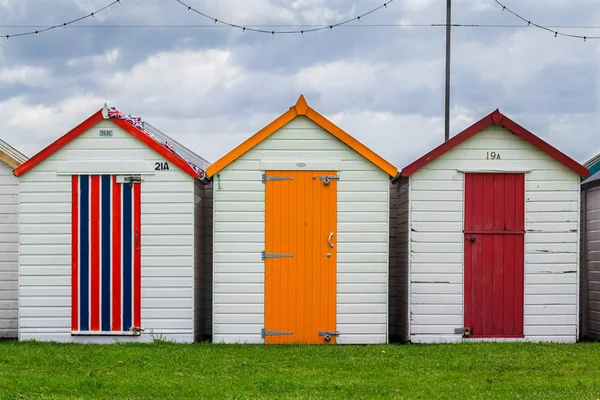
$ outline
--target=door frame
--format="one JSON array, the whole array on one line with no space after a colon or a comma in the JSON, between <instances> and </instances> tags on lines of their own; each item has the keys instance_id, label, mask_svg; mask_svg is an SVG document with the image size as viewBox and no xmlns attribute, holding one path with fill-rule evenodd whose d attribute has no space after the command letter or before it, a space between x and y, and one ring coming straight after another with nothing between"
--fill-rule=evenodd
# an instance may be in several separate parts
<instances>
[{"instance_id":1,"label":"door frame","mask_svg":"<svg viewBox=\"0 0 600 400\"><path fill-rule=\"evenodd\" d=\"M299 172L309 173L329 171L339 176L341 168L341 160L304 160L300 161L280 160L260 160L260 173L264 176L271 172L277 171L292 172L298 173ZM337 333L332 339L332 344L339 343L337 336L339 335L337 328L338 324L337 302L338 290L338 282L337 278L339 253L338 242L339 225L338 210L339 203L338 198L339 190L336 181L335 196L335 208L336 212L335 219L335 237L334 241L335 245L335 289L334 293L335 303L335 311L333 316L335 323L334 331ZM265 281L263 285L263 308L264 312L263 321L263 326L266 330L266 312L267 308L266 301L266 275L267 271L266 266L267 260L263 258L263 277L265 277ZM265 208L264 213L265 217L264 226L264 231L265 237L263 242L263 246L266 252L266 245L267 239L266 235L267 209L267 186L265 181L264 186L264 202ZM267 344L267 337L262 337L263 344Z\"/></svg>"},{"instance_id":2,"label":"door frame","mask_svg":"<svg viewBox=\"0 0 600 400\"><path fill-rule=\"evenodd\" d=\"M461 268L462 280L461 284L462 292L462 314L461 318L464 329L465 313L465 259L464 236L466 193L466 174L523 174L523 190L524 198L523 205L524 219L523 224L525 232L523 236L523 247L524 251L523 258L523 326L523 335L518 337L481 336L474 338L469 338L463 334L461 336L463 340L475 341L479 340L508 341L521 340L525 338L525 325L526 309L525 292L527 285L527 277L526 248L527 228L526 230L528 216L527 211L527 182L528 174L532 170L522 169L461 169L456 171L462 174L462 215L461 240L462 270Z\"/></svg>"}]
</instances>

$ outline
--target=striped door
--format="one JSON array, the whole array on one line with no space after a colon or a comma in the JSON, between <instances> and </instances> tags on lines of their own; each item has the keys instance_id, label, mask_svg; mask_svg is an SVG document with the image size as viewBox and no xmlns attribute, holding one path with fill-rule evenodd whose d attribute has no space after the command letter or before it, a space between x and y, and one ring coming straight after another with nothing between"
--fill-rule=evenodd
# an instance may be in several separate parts
<instances>
[{"instance_id":1,"label":"striped door","mask_svg":"<svg viewBox=\"0 0 600 400\"><path fill-rule=\"evenodd\" d=\"M320 177L337 173L330 171L269 171L267 175L266 188L265 247L265 343L331 343L335 343L335 335L327 342L324 336L319 336L319 332L331 332L336 330L336 303L337 183L334 179L326 184Z\"/></svg>"},{"instance_id":2,"label":"striped door","mask_svg":"<svg viewBox=\"0 0 600 400\"><path fill-rule=\"evenodd\" d=\"M524 174L498 173L465 174L464 268L464 318L465 328L470 328L471 332L470 337L498 338L523 337L524 305L524 232L525 193Z\"/></svg>"},{"instance_id":3,"label":"striped door","mask_svg":"<svg viewBox=\"0 0 600 400\"><path fill-rule=\"evenodd\" d=\"M117 176L106 175L72 176L72 332L122 332L141 327L141 255L140 246L141 210L141 184L117 183Z\"/></svg>"}]
</instances>

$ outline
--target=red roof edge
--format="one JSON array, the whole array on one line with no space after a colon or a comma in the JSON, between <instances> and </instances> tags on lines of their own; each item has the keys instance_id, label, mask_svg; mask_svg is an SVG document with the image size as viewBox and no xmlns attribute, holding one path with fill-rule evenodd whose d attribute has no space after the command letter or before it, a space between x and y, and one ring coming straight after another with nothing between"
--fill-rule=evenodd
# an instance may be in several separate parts
<instances>
[{"instance_id":1,"label":"red roof edge","mask_svg":"<svg viewBox=\"0 0 600 400\"><path fill-rule=\"evenodd\" d=\"M197 172L184 160L177 156L130 123L121 119L111 118L110 121L111 121L129 133L152 149L186 173L196 180L201 174Z\"/></svg>"},{"instance_id":2,"label":"red roof edge","mask_svg":"<svg viewBox=\"0 0 600 400\"><path fill-rule=\"evenodd\" d=\"M45 148L20 166L14 170L14 175L18 177L23 175L66 145L81 134L92 127L103 119L102 108L83 122Z\"/></svg>"},{"instance_id":3,"label":"red roof edge","mask_svg":"<svg viewBox=\"0 0 600 400\"><path fill-rule=\"evenodd\" d=\"M14 170L14 175L18 177L26 173L60 149L104 119L103 110L101 109L83 122L48 146ZM126 131L166 159L178 167L194 179L198 178L200 174L195 171L187 162L174 154L131 124L124 120L112 118L109 120Z\"/></svg>"},{"instance_id":4,"label":"red roof edge","mask_svg":"<svg viewBox=\"0 0 600 400\"><path fill-rule=\"evenodd\" d=\"M402 176L407 177L442 155L491 125L498 125L502 126L560 162L564 165L583 177L588 177L589 173L588 169L515 122L503 114L497 109L477 122L426 154L412 163L403 168L401 172Z\"/></svg>"}]
</instances>

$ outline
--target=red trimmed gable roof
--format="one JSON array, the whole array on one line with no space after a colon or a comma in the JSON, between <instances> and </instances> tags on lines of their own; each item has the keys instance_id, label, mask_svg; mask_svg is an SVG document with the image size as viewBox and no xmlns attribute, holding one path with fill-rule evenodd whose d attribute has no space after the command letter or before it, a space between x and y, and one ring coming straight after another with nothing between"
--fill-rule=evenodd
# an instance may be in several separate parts
<instances>
[{"instance_id":1,"label":"red trimmed gable roof","mask_svg":"<svg viewBox=\"0 0 600 400\"><path fill-rule=\"evenodd\" d=\"M401 172L402 176L407 177L473 136L493 125L502 126L552 157L576 173L583 177L589 177L589 170L583 166L526 129L504 115L497 109L482 119L426 154L412 163L403 168Z\"/></svg>"},{"instance_id":2,"label":"red trimmed gable roof","mask_svg":"<svg viewBox=\"0 0 600 400\"><path fill-rule=\"evenodd\" d=\"M18 177L23 175L69 143L90 129L98 123L106 119L109 120L127 132L176 166L196 180L201 174L196 172L186 161L177 156L130 123L125 120L105 117L104 109L100 109L90 117L22 164L14 170L14 175Z\"/></svg>"}]
</instances>

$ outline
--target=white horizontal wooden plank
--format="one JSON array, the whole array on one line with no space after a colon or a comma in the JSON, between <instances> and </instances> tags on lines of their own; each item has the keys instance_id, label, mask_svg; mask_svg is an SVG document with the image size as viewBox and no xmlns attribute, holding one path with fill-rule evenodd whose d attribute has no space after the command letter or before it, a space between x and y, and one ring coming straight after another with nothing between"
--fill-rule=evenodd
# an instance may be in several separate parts
<instances>
[{"instance_id":1,"label":"white horizontal wooden plank","mask_svg":"<svg viewBox=\"0 0 600 400\"><path fill-rule=\"evenodd\" d=\"M577 281L577 273L565 273L563 274L528 274L526 278L526 282L529 286L529 284L555 284L576 285Z\"/></svg>"},{"instance_id":2,"label":"white horizontal wooden plank","mask_svg":"<svg viewBox=\"0 0 600 400\"><path fill-rule=\"evenodd\" d=\"M251 222L223 221L225 222L218 221L214 221L214 227L215 233L220 232L237 232L257 234L260 233L264 235L264 221L255 222Z\"/></svg>"},{"instance_id":3,"label":"white horizontal wooden plank","mask_svg":"<svg viewBox=\"0 0 600 400\"><path fill-rule=\"evenodd\" d=\"M386 324L356 324L358 323L347 324L337 323L337 329L340 333L340 335L359 334L381 334L383 335L387 333L387 328Z\"/></svg>"},{"instance_id":4,"label":"white horizontal wooden plank","mask_svg":"<svg viewBox=\"0 0 600 400\"><path fill-rule=\"evenodd\" d=\"M214 210L217 212L264 212L265 208L264 200L262 201L247 201L244 197L240 196L236 201L219 201L215 202L214 206Z\"/></svg>"},{"instance_id":5,"label":"white horizontal wooden plank","mask_svg":"<svg viewBox=\"0 0 600 400\"><path fill-rule=\"evenodd\" d=\"M462 274L463 270L463 265L462 261L457 263L411 263L411 274L430 274L434 275L443 274Z\"/></svg>"},{"instance_id":6,"label":"white horizontal wooden plank","mask_svg":"<svg viewBox=\"0 0 600 400\"><path fill-rule=\"evenodd\" d=\"M463 257L462 253L453 253L449 254L445 253L411 253L410 257L411 263L427 263L431 264L450 263L463 263Z\"/></svg>"},{"instance_id":7,"label":"white horizontal wooden plank","mask_svg":"<svg viewBox=\"0 0 600 400\"><path fill-rule=\"evenodd\" d=\"M383 313L361 314L341 314L337 316L337 322L338 326L342 325L367 324L381 324L385 326L387 323L387 315L384 308Z\"/></svg>"},{"instance_id":8,"label":"white horizontal wooden plank","mask_svg":"<svg viewBox=\"0 0 600 400\"><path fill-rule=\"evenodd\" d=\"M385 315L386 309L385 303L372 303L362 304L356 303L352 304L340 303L338 301L337 308L337 315L346 314L351 314L355 315L380 313Z\"/></svg>"},{"instance_id":9,"label":"white horizontal wooden plank","mask_svg":"<svg viewBox=\"0 0 600 400\"><path fill-rule=\"evenodd\" d=\"M462 283L450 283L446 282L439 282L417 283L411 282L410 288L411 290L411 294L429 294L433 295L442 294L462 294Z\"/></svg>"},{"instance_id":10,"label":"white horizontal wooden plank","mask_svg":"<svg viewBox=\"0 0 600 400\"><path fill-rule=\"evenodd\" d=\"M258 325L263 324L264 320L264 313L243 313L239 312L238 314L225 314L215 313L214 318L214 324L242 324L246 325L249 324L253 324Z\"/></svg>"},{"instance_id":11,"label":"white horizontal wooden plank","mask_svg":"<svg viewBox=\"0 0 600 400\"><path fill-rule=\"evenodd\" d=\"M343 263L378 263L387 262L388 258L388 254L387 253L351 253L353 254L345 253L338 253L338 262Z\"/></svg>"},{"instance_id":12,"label":"white horizontal wooden plank","mask_svg":"<svg viewBox=\"0 0 600 400\"><path fill-rule=\"evenodd\" d=\"M264 304L215 304L214 309L215 315L220 314L222 315L227 314L260 314L264 313Z\"/></svg>"},{"instance_id":13,"label":"white horizontal wooden plank","mask_svg":"<svg viewBox=\"0 0 600 400\"><path fill-rule=\"evenodd\" d=\"M264 273L264 261L259 261L255 263L219 263L215 265L214 271L215 275L223 273L229 273L233 274L238 273Z\"/></svg>"},{"instance_id":14,"label":"white horizontal wooden plank","mask_svg":"<svg viewBox=\"0 0 600 400\"><path fill-rule=\"evenodd\" d=\"M337 300L338 304L375 304L373 303L387 304L387 296L385 292L377 293L337 293Z\"/></svg>"},{"instance_id":15,"label":"white horizontal wooden plank","mask_svg":"<svg viewBox=\"0 0 600 400\"><path fill-rule=\"evenodd\" d=\"M383 262L375 263L364 262L366 263L359 263L339 262L338 258L337 270L338 274L347 273L367 274L374 273L387 273L387 263Z\"/></svg>"},{"instance_id":16,"label":"white horizontal wooden plank","mask_svg":"<svg viewBox=\"0 0 600 400\"><path fill-rule=\"evenodd\" d=\"M243 334L247 335L258 334L260 338L260 332L264 327L264 323L250 324L242 324L236 323L234 324L214 324L214 328L213 332L214 336L224 334L230 335L237 334Z\"/></svg>"},{"instance_id":17,"label":"white horizontal wooden plank","mask_svg":"<svg viewBox=\"0 0 600 400\"><path fill-rule=\"evenodd\" d=\"M460 241L452 243L442 243L440 242L436 243L416 242L411 242L411 251L421 253L435 252L438 253L463 253L464 247L462 236Z\"/></svg>"},{"instance_id":18,"label":"white horizontal wooden plank","mask_svg":"<svg viewBox=\"0 0 600 400\"><path fill-rule=\"evenodd\" d=\"M558 326L550 325L552 326L534 325L524 325L524 334L527 336L554 336L565 335L576 336L576 327L574 324L569 326Z\"/></svg>"},{"instance_id":19,"label":"white horizontal wooden plank","mask_svg":"<svg viewBox=\"0 0 600 400\"><path fill-rule=\"evenodd\" d=\"M460 324L446 325L420 325L412 324L410 329L411 335L434 335L438 338L430 338L431 342L440 342L439 336L442 336L455 334L455 330L462 327L463 323L461 322ZM458 339L462 336L457 336Z\"/></svg>"},{"instance_id":20,"label":"white horizontal wooden plank","mask_svg":"<svg viewBox=\"0 0 600 400\"><path fill-rule=\"evenodd\" d=\"M378 222L374 221L350 221L352 220L346 222L338 220L338 234L341 235L345 232L355 233L372 232L387 232L388 228L388 221L382 221Z\"/></svg>"},{"instance_id":21,"label":"white horizontal wooden plank","mask_svg":"<svg viewBox=\"0 0 600 400\"><path fill-rule=\"evenodd\" d=\"M578 265L577 264L578 257L576 253L560 253L556 254L544 253L539 253L534 254L530 253L525 253L525 264L542 264L559 263L563 264L566 263L570 263L574 265Z\"/></svg>"},{"instance_id":22,"label":"white horizontal wooden plank","mask_svg":"<svg viewBox=\"0 0 600 400\"><path fill-rule=\"evenodd\" d=\"M411 326L417 325L422 326L454 325L459 326L464 323L462 313L458 314L443 314L437 315L421 314L417 314L413 313L411 317Z\"/></svg>"},{"instance_id":23,"label":"white horizontal wooden plank","mask_svg":"<svg viewBox=\"0 0 600 400\"><path fill-rule=\"evenodd\" d=\"M541 293L532 293L526 292L525 297L525 304L530 305L573 305L577 304L577 295L573 293L569 294L557 293L550 293L550 295L547 293L539 294Z\"/></svg>"},{"instance_id":24,"label":"white horizontal wooden plank","mask_svg":"<svg viewBox=\"0 0 600 400\"><path fill-rule=\"evenodd\" d=\"M416 202L424 201L453 202L463 202L463 191L417 191L411 190L410 197L412 204Z\"/></svg>"},{"instance_id":25,"label":"white horizontal wooden plank","mask_svg":"<svg viewBox=\"0 0 600 400\"><path fill-rule=\"evenodd\" d=\"M387 196L389 185L388 181L373 181L367 182L345 181L339 181L338 184L338 192L374 192L372 191L384 192Z\"/></svg>"},{"instance_id":26,"label":"white horizontal wooden plank","mask_svg":"<svg viewBox=\"0 0 600 400\"><path fill-rule=\"evenodd\" d=\"M413 232L442 233L460 233L463 229L463 225L462 221L452 222L440 222L442 221L435 222L431 221L423 222L419 222L411 221L410 224L411 229Z\"/></svg>"},{"instance_id":27,"label":"white horizontal wooden plank","mask_svg":"<svg viewBox=\"0 0 600 400\"><path fill-rule=\"evenodd\" d=\"M338 243L337 248L338 253L387 253L388 249L388 245L387 241L385 242L378 242L356 243Z\"/></svg>"},{"instance_id":28,"label":"white horizontal wooden plank","mask_svg":"<svg viewBox=\"0 0 600 400\"><path fill-rule=\"evenodd\" d=\"M411 294L411 305L420 304L435 304L439 305L444 304L463 304L463 297L461 292L454 294L437 294L433 295L430 293L422 293L424 294L415 293Z\"/></svg>"},{"instance_id":29,"label":"white horizontal wooden plank","mask_svg":"<svg viewBox=\"0 0 600 400\"><path fill-rule=\"evenodd\" d=\"M264 212L222 212L216 212L214 216L214 221L217 222L262 222L264 225Z\"/></svg>"},{"instance_id":30,"label":"white horizontal wooden plank","mask_svg":"<svg viewBox=\"0 0 600 400\"><path fill-rule=\"evenodd\" d=\"M264 273L261 272L257 273L225 273L219 272L214 274L214 282L218 284L223 283L255 283L264 284Z\"/></svg>"},{"instance_id":31,"label":"white horizontal wooden plank","mask_svg":"<svg viewBox=\"0 0 600 400\"><path fill-rule=\"evenodd\" d=\"M387 281L387 274L383 273L338 273L337 277L338 289L342 289L342 284L359 284L363 283L365 284L378 283L385 284Z\"/></svg>"},{"instance_id":32,"label":"white horizontal wooden plank","mask_svg":"<svg viewBox=\"0 0 600 400\"><path fill-rule=\"evenodd\" d=\"M419 201L415 201L411 203L411 209L413 212L449 212L462 213L463 211L464 205L462 201L438 201L434 200L430 201L421 200Z\"/></svg>"},{"instance_id":33,"label":"white horizontal wooden plank","mask_svg":"<svg viewBox=\"0 0 600 400\"><path fill-rule=\"evenodd\" d=\"M380 344L387 343L387 339L386 335L382 334L345 334L338 337L336 343L347 345L361 345Z\"/></svg>"},{"instance_id":34,"label":"white horizontal wooden plank","mask_svg":"<svg viewBox=\"0 0 600 400\"><path fill-rule=\"evenodd\" d=\"M528 212L527 217L527 222L531 224L539 222L562 223L564 222L569 223L577 223L579 220L579 214L576 212Z\"/></svg>"},{"instance_id":35,"label":"white horizontal wooden plank","mask_svg":"<svg viewBox=\"0 0 600 400\"><path fill-rule=\"evenodd\" d=\"M525 285L525 295L552 295L573 294L577 294L577 285L573 284L535 284L537 285L530 284Z\"/></svg>"}]
</instances>

